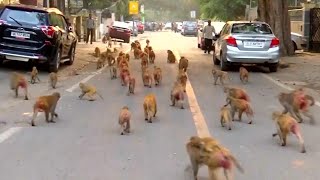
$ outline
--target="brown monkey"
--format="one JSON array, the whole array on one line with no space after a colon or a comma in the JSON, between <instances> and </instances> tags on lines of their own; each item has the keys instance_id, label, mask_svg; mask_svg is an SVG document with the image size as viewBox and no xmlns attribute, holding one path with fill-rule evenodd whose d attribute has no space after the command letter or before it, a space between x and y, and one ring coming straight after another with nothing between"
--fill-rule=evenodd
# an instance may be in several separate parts
<instances>
[{"instance_id":1,"label":"brown monkey","mask_svg":"<svg viewBox=\"0 0 320 180\"><path fill-rule=\"evenodd\" d=\"M57 103L61 96L60 97L60 93L56 92L55 91L52 95L42 96L38 97L33 107L33 117L31 123L32 126L36 126L34 122L38 114L38 112L44 112L45 114L46 122L49 122L47 123L51 122L55 123L54 119L53 121L54 116L57 117L58 117L58 115L55 111ZM49 120L49 115L50 113L51 117L50 121Z\"/></svg>"},{"instance_id":2,"label":"brown monkey","mask_svg":"<svg viewBox=\"0 0 320 180\"><path fill-rule=\"evenodd\" d=\"M282 146L286 146L286 137L291 133L295 135L298 139L301 147L301 153L305 153L306 151L303 138L301 134L301 131L298 124L294 118L287 114L284 114L278 111L274 112L273 111L272 118L275 122L277 127L277 132L271 135L274 137L278 135L280 139L281 143Z\"/></svg>"},{"instance_id":3,"label":"brown monkey","mask_svg":"<svg viewBox=\"0 0 320 180\"><path fill-rule=\"evenodd\" d=\"M151 93L151 94L146 95L144 99L143 105L145 118L145 121L149 121L147 122L152 123L152 117L155 117L157 112L157 104L155 95Z\"/></svg>"},{"instance_id":4,"label":"brown monkey","mask_svg":"<svg viewBox=\"0 0 320 180\"><path fill-rule=\"evenodd\" d=\"M228 80L230 81L231 80L228 74L228 72L223 71L216 69L212 69L212 74L214 78L214 85L217 85L217 80L219 79L221 84L223 85L225 84L224 81L225 80L229 79Z\"/></svg>"},{"instance_id":5,"label":"brown monkey","mask_svg":"<svg viewBox=\"0 0 320 180\"><path fill-rule=\"evenodd\" d=\"M56 88L57 80L58 82L58 77L56 73L52 72L49 74L49 80L51 87L55 89Z\"/></svg>"},{"instance_id":6,"label":"brown monkey","mask_svg":"<svg viewBox=\"0 0 320 180\"><path fill-rule=\"evenodd\" d=\"M36 81L36 78L40 83L40 80L38 76L38 71L36 67L34 65L31 72L31 80L30 81L33 85Z\"/></svg>"},{"instance_id":7,"label":"brown monkey","mask_svg":"<svg viewBox=\"0 0 320 180\"><path fill-rule=\"evenodd\" d=\"M99 59L98 57L97 64L97 68L95 69L99 69L105 66L105 60L102 55Z\"/></svg>"},{"instance_id":8,"label":"brown monkey","mask_svg":"<svg viewBox=\"0 0 320 180\"><path fill-rule=\"evenodd\" d=\"M147 54L143 53L141 56L141 66L143 67L147 67L148 65L148 58Z\"/></svg>"},{"instance_id":9,"label":"brown monkey","mask_svg":"<svg viewBox=\"0 0 320 180\"><path fill-rule=\"evenodd\" d=\"M141 55L141 50L136 47L134 50L134 57L135 59L139 59L140 53Z\"/></svg>"},{"instance_id":10,"label":"brown monkey","mask_svg":"<svg viewBox=\"0 0 320 180\"><path fill-rule=\"evenodd\" d=\"M110 73L111 79L116 79L117 77L117 69L113 64L110 69Z\"/></svg>"},{"instance_id":11,"label":"brown monkey","mask_svg":"<svg viewBox=\"0 0 320 180\"><path fill-rule=\"evenodd\" d=\"M146 41L147 47L149 47L150 41L147 39Z\"/></svg>"},{"instance_id":12,"label":"brown monkey","mask_svg":"<svg viewBox=\"0 0 320 180\"><path fill-rule=\"evenodd\" d=\"M231 119L231 115L230 110L227 106L223 106L222 108L221 106L220 113L220 122L222 127L224 127L225 122L228 126L228 130L231 130L232 123Z\"/></svg>"},{"instance_id":13,"label":"brown monkey","mask_svg":"<svg viewBox=\"0 0 320 180\"><path fill-rule=\"evenodd\" d=\"M127 66L125 66L121 69L120 73L120 77L121 83L122 86L126 86L127 85L129 80L130 72Z\"/></svg>"},{"instance_id":14,"label":"brown monkey","mask_svg":"<svg viewBox=\"0 0 320 180\"><path fill-rule=\"evenodd\" d=\"M123 46L121 41L119 44L120 48L124 47Z\"/></svg>"},{"instance_id":15,"label":"brown monkey","mask_svg":"<svg viewBox=\"0 0 320 180\"><path fill-rule=\"evenodd\" d=\"M154 64L155 58L155 54L151 46L147 47L149 48L149 59L150 63Z\"/></svg>"},{"instance_id":16,"label":"brown monkey","mask_svg":"<svg viewBox=\"0 0 320 180\"><path fill-rule=\"evenodd\" d=\"M167 54L168 54L167 58L167 62L170 63L175 63L176 62L176 58L172 51L171 50L167 50Z\"/></svg>"},{"instance_id":17,"label":"brown monkey","mask_svg":"<svg viewBox=\"0 0 320 180\"><path fill-rule=\"evenodd\" d=\"M239 68L240 79L242 82L243 83L248 83L249 73L246 68L242 67Z\"/></svg>"},{"instance_id":18,"label":"brown monkey","mask_svg":"<svg viewBox=\"0 0 320 180\"><path fill-rule=\"evenodd\" d=\"M99 47L95 47L94 54L95 57L100 57L101 53L100 48Z\"/></svg>"},{"instance_id":19,"label":"brown monkey","mask_svg":"<svg viewBox=\"0 0 320 180\"><path fill-rule=\"evenodd\" d=\"M124 59L123 56L118 56L116 62L117 60L117 66L119 67L121 61Z\"/></svg>"},{"instance_id":20,"label":"brown monkey","mask_svg":"<svg viewBox=\"0 0 320 180\"><path fill-rule=\"evenodd\" d=\"M18 97L18 93L19 87L23 89L24 89L25 99L26 100L28 100L28 86L27 81L23 75L19 73L15 72L13 72L10 79L10 89L15 91L15 95L16 99Z\"/></svg>"},{"instance_id":21,"label":"brown monkey","mask_svg":"<svg viewBox=\"0 0 320 180\"><path fill-rule=\"evenodd\" d=\"M241 99L237 99L230 96L226 99L228 99L228 103L225 105L226 107L229 103L231 107L231 113L232 121L234 121L234 116L237 111L238 113L238 117L240 122L242 119L242 114L244 111L249 119L249 120L248 124L252 124L253 120L253 111L251 107L251 106L248 101Z\"/></svg>"},{"instance_id":22,"label":"brown monkey","mask_svg":"<svg viewBox=\"0 0 320 180\"><path fill-rule=\"evenodd\" d=\"M216 140L214 138L208 137L201 138L197 136L192 136L189 141L186 145L186 149L190 159L193 172L194 179L197 180L198 171L201 166L204 165L208 166L209 174L211 180L217 179L215 172L218 168L223 168L224 170L225 177L228 179L227 171L231 171L234 164L239 170L241 173L245 172L235 157L231 153L228 149L224 147Z\"/></svg>"},{"instance_id":23,"label":"brown monkey","mask_svg":"<svg viewBox=\"0 0 320 180\"><path fill-rule=\"evenodd\" d=\"M121 135L124 135L124 133L130 133L130 125L131 113L128 107L126 106L125 106L121 109L118 122L119 124L122 128Z\"/></svg>"},{"instance_id":24,"label":"brown monkey","mask_svg":"<svg viewBox=\"0 0 320 180\"><path fill-rule=\"evenodd\" d=\"M125 59L129 62L130 60L130 56L127 52L125 55Z\"/></svg>"},{"instance_id":25,"label":"brown monkey","mask_svg":"<svg viewBox=\"0 0 320 180\"><path fill-rule=\"evenodd\" d=\"M134 42L131 43L131 47L130 51L135 50L137 47L136 43Z\"/></svg>"},{"instance_id":26,"label":"brown monkey","mask_svg":"<svg viewBox=\"0 0 320 180\"><path fill-rule=\"evenodd\" d=\"M186 59L183 55L180 59L178 67L180 68L178 69L183 69L185 73L187 71L188 65L188 59Z\"/></svg>"},{"instance_id":27,"label":"brown monkey","mask_svg":"<svg viewBox=\"0 0 320 180\"><path fill-rule=\"evenodd\" d=\"M171 106L175 106L177 102L178 103L180 104L180 108L183 109L184 109L184 92L183 87L181 83L177 81L178 82L175 82L173 89L172 88L170 98L172 103Z\"/></svg>"},{"instance_id":28,"label":"brown monkey","mask_svg":"<svg viewBox=\"0 0 320 180\"><path fill-rule=\"evenodd\" d=\"M95 100L93 96L96 94L98 94L101 99L103 99L103 97L97 92L96 87L93 86L85 83L80 82L79 85L80 90L81 88L81 94L79 96L80 99L82 99L84 95L85 97L86 93L90 99L89 100L89 101L93 101Z\"/></svg>"},{"instance_id":29,"label":"brown monkey","mask_svg":"<svg viewBox=\"0 0 320 180\"><path fill-rule=\"evenodd\" d=\"M237 99L242 99L246 101L250 102L250 99L247 93L244 89L235 87L224 87L223 90L224 88L224 93L226 93L227 97L230 96Z\"/></svg>"},{"instance_id":30,"label":"brown monkey","mask_svg":"<svg viewBox=\"0 0 320 180\"><path fill-rule=\"evenodd\" d=\"M152 76L149 69L147 67L143 67L142 72L142 78L144 86L148 86L150 89L152 86Z\"/></svg>"},{"instance_id":31,"label":"brown monkey","mask_svg":"<svg viewBox=\"0 0 320 180\"><path fill-rule=\"evenodd\" d=\"M128 97L130 94L134 94L136 80L135 79L133 76L129 76L129 84L128 93Z\"/></svg>"},{"instance_id":32,"label":"brown monkey","mask_svg":"<svg viewBox=\"0 0 320 180\"><path fill-rule=\"evenodd\" d=\"M162 79L162 71L160 67L154 66L154 70L153 74L154 76L155 86L157 86L161 83Z\"/></svg>"},{"instance_id":33,"label":"brown monkey","mask_svg":"<svg viewBox=\"0 0 320 180\"><path fill-rule=\"evenodd\" d=\"M186 74L182 68L181 70L179 70L178 76L177 80L182 84L184 92L186 92L186 85L188 78Z\"/></svg>"},{"instance_id":34,"label":"brown monkey","mask_svg":"<svg viewBox=\"0 0 320 180\"><path fill-rule=\"evenodd\" d=\"M301 88L288 93L281 93L278 95L278 99L281 105L285 108L283 112L284 113L285 113L289 112L293 117L297 117L299 123L303 122L303 120L300 114L300 111L306 116L310 118L310 123L315 125L315 121L313 116L309 111L309 107L314 105L315 103L314 99L311 95L306 95L303 89Z\"/></svg>"}]
</instances>

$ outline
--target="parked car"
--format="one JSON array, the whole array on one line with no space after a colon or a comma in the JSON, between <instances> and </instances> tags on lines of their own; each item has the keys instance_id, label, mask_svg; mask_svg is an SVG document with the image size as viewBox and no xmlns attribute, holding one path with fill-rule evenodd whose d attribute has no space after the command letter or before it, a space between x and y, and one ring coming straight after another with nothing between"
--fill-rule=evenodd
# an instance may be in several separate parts
<instances>
[{"instance_id":1,"label":"parked car","mask_svg":"<svg viewBox=\"0 0 320 180\"><path fill-rule=\"evenodd\" d=\"M72 65L74 61L76 45L77 45L77 39L70 24L62 13L58 9L52 8L48 9L24 5L4 5L0 14L0 61L7 60L41 63L45 63L47 65L49 72L57 72L61 63L65 62L67 65Z\"/></svg>"},{"instance_id":2,"label":"parked car","mask_svg":"<svg viewBox=\"0 0 320 180\"><path fill-rule=\"evenodd\" d=\"M192 35L197 36L198 33L197 22L193 21L187 21L182 27L183 30L182 33L183 36L188 35Z\"/></svg>"},{"instance_id":3,"label":"parked car","mask_svg":"<svg viewBox=\"0 0 320 180\"><path fill-rule=\"evenodd\" d=\"M171 30L172 26L171 22L167 22L164 27L165 30Z\"/></svg>"},{"instance_id":4,"label":"parked car","mask_svg":"<svg viewBox=\"0 0 320 180\"><path fill-rule=\"evenodd\" d=\"M138 33L143 34L144 32L144 24L141 22L140 21L136 21L137 25Z\"/></svg>"},{"instance_id":5,"label":"parked car","mask_svg":"<svg viewBox=\"0 0 320 180\"><path fill-rule=\"evenodd\" d=\"M208 21L204 21L204 22L200 24L198 22L198 48L202 48L200 49L204 50L204 40L203 29L208 23ZM225 24L225 22L211 22L211 25L215 28L216 34L219 34L221 30ZM217 39L214 33L213 35L213 41L216 41Z\"/></svg>"},{"instance_id":6,"label":"parked car","mask_svg":"<svg viewBox=\"0 0 320 180\"><path fill-rule=\"evenodd\" d=\"M136 36L134 37L138 36L139 31L138 33L137 21L136 23L135 21L133 25L133 21L125 21L125 23L128 23L130 31L131 31L130 35L132 36Z\"/></svg>"},{"instance_id":7,"label":"parked car","mask_svg":"<svg viewBox=\"0 0 320 180\"><path fill-rule=\"evenodd\" d=\"M180 32L181 32L182 28L182 22L176 22L177 26L177 31Z\"/></svg>"},{"instance_id":8,"label":"parked car","mask_svg":"<svg viewBox=\"0 0 320 180\"><path fill-rule=\"evenodd\" d=\"M306 47L308 40L302 35L297 33L291 32L291 39L293 44L294 50L294 51L299 50L306 48Z\"/></svg>"},{"instance_id":9,"label":"parked car","mask_svg":"<svg viewBox=\"0 0 320 180\"><path fill-rule=\"evenodd\" d=\"M114 21L112 25L109 29L109 34L111 38L119 39L124 41L124 43L128 43L130 42L130 38L131 34L132 33L128 23L123 22L119 21Z\"/></svg>"},{"instance_id":10,"label":"parked car","mask_svg":"<svg viewBox=\"0 0 320 180\"><path fill-rule=\"evenodd\" d=\"M268 24L264 22L250 21L231 21L226 23L222 30L220 34L217 35L218 38L214 45L215 49L213 57L214 64L220 64L221 70L227 70L229 66L233 65L248 64L254 64L269 67L270 72L276 72L278 68L279 60L279 45L280 43L278 38L274 34L271 28Z\"/></svg>"}]
</instances>

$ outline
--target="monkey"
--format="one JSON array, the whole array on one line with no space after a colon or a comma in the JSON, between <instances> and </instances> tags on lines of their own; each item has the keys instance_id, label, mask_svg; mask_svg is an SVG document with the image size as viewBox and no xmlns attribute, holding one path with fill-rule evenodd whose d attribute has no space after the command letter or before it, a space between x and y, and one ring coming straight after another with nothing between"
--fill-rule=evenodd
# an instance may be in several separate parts
<instances>
[{"instance_id":1,"label":"monkey","mask_svg":"<svg viewBox=\"0 0 320 180\"><path fill-rule=\"evenodd\" d=\"M154 64L155 58L155 54L151 46L147 47L149 48L149 60L151 64Z\"/></svg>"},{"instance_id":2,"label":"monkey","mask_svg":"<svg viewBox=\"0 0 320 180\"><path fill-rule=\"evenodd\" d=\"M140 50L142 50L141 47L141 45L139 41L137 40L135 40L136 47Z\"/></svg>"},{"instance_id":3,"label":"monkey","mask_svg":"<svg viewBox=\"0 0 320 180\"><path fill-rule=\"evenodd\" d=\"M150 72L148 68L146 67L144 67L142 71L142 78L144 86L148 86L150 89L152 86L152 77Z\"/></svg>"},{"instance_id":4,"label":"monkey","mask_svg":"<svg viewBox=\"0 0 320 180\"><path fill-rule=\"evenodd\" d=\"M116 61L114 56L112 54L108 54L106 58L107 58L108 64L108 66L110 66L114 65Z\"/></svg>"},{"instance_id":5,"label":"monkey","mask_svg":"<svg viewBox=\"0 0 320 180\"><path fill-rule=\"evenodd\" d=\"M275 123L277 127L277 132L272 134L273 138L274 137L278 135L280 139L281 143L282 146L286 146L286 139L287 135L291 134L291 133L295 135L298 139L299 143L301 147L301 153L306 153L305 145L304 144L304 140L301 134L301 131L298 124L294 118L288 114L284 114L278 111L276 111L272 113L272 119Z\"/></svg>"},{"instance_id":6,"label":"monkey","mask_svg":"<svg viewBox=\"0 0 320 180\"><path fill-rule=\"evenodd\" d=\"M131 113L128 107L127 106L123 106L125 107L122 107L120 113L118 122L119 124L122 128L122 130L120 134L123 135L126 133L130 133L130 125Z\"/></svg>"},{"instance_id":7,"label":"monkey","mask_svg":"<svg viewBox=\"0 0 320 180\"><path fill-rule=\"evenodd\" d=\"M117 42L114 38L114 46L115 44L116 46Z\"/></svg>"},{"instance_id":8,"label":"monkey","mask_svg":"<svg viewBox=\"0 0 320 180\"><path fill-rule=\"evenodd\" d=\"M136 43L134 42L131 43L131 47L130 51L135 50L137 47Z\"/></svg>"},{"instance_id":9,"label":"monkey","mask_svg":"<svg viewBox=\"0 0 320 180\"><path fill-rule=\"evenodd\" d=\"M104 44L107 42L107 37L105 36L103 36L102 41L103 45Z\"/></svg>"},{"instance_id":10,"label":"monkey","mask_svg":"<svg viewBox=\"0 0 320 180\"><path fill-rule=\"evenodd\" d=\"M28 100L29 99L28 96L28 86L27 81L23 75L19 73L15 72L14 71L11 75L10 82L10 89L15 91L15 95L16 99L18 97L18 93L19 87L23 89L24 89L24 96L25 96L24 100Z\"/></svg>"},{"instance_id":11,"label":"monkey","mask_svg":"<svg viewBox=\"0 0 320 180\"><path fill-rule=\"evenodd\" d=\"M58 77L56 73L52 72L49 74L49 81L52 88L55 89L56 88L57 80L58 82Z\"/></svg>"},{"instance_id":12,"label":"monkey","mask_svg":"<svg viewBox=\"0 0 320 180\"><path fill-rule=\"evenodd\" d=\"M104 98L97 92L96 87L95 87L92 85L91 85L84 83L80 82L79 85L80 90L81 88L81 94L79 95L79 99L82 99L84 95L85 97L86 93L90 99L88 100L90 101L94 101L95 99L94 100L93 95L97 94L102 100Z\"/></svg>"},{"instance_id":13,"label":"monkey","mask_svg":"<svg viewBox=\"0 0 320 180\"><path fill-rule=\"evenodd\" d=\"M135 79L133 76L129 76L129 86L127 95L129 96L130 94L134 94L136 80Z\"/></svg>"},{"instance_id":14,"label":"monkey","mask_svg":"<svg viewBox=\"0 0 320 180\"><path fill-rule=\"evenodd\" d=\"M228 125L228 130L231 130L232 123L231 121L231 117L230 110L227 106L223 106L222 108L221 106L220 113L220 122L222 127L224 127L224 124L227 123Z\"/></svg>"},{"instance_id":15,"label":"monkey","mask_svg":"<svg viewBox=\"0 0 320 180\"><path fill-rule=\"evenodd\" d=\"M228 99L228 103L224 106L226 106L230 104L231 108L231 113L232 121L234 121L234 116L237 111L238 113L238 117L240 122L242 119L242 114L244 111L249 119L249 120L248 124L252 124L253 120L252 118L253 116L253 111L251 107L251 106L248 101L241 99L237 99L230 96L226 99Z\"/></svg>"},{"instance_id":16,"label":"monkey","mask_svg":"<svg viewBox=\"0 0 320 180\"><path fill-rule=\"evenodd\" d=\"M117 66L119 67L121 61L124 59L123 56L119 56L121 55L118 56L116 62L117 60Z\"/></svg>"},{"instance_id":17,"label":"monkey","mask_svg":"<svg viewBox=\"0 0 320 180\"><path fill-rule=\"evenodd\" d=\"M40 80L38 76L38 71L36 67L34 65L31 72L31 80L30 81L33 85L36 81L36 78L40 83Z\"/></svg>"},{"instance_id":18,"label":"monkey","mask_svg":"<svg viewBox=\"0 0 320 180\"><path fill-rule=\"evenodd\" d=\"M154 66L154 70L153 74L154 76L155 86L157 86L161 83L162 79L162 71L160 67Z\"/></svg>"},{"instance_id":19,"label":"monkey","mask_svg":"<svg viewBox=\"0 0 320 180\"><path fill-rule=\"evenodd\" d=\"M146 41L147 47L149 47L150 41L147 39Z\"/></svg>"},{"instance_id":20,"label":"monkey","mask_svg":"<svg viewBox=\"0 0 320 180\"><path fill-rule=\"evenodd\" d=\"M105 66L105 59L102 55L99 59L98 57L97 64L96 70L97 69L99 69Z\"/></svg>"},{"instance_id":21,"label":"monkey","mask_svg":"<svg viewBox=\"0 0 320 180\"><path fill-rule=\"evenodd\" d=\"M177 81L178 82L175 82L173 89L172 88L170 98L172 103L171 106L175 106L176 104L176 102L180 104L180 108L183 109L184 109L184 92L183 87L181 83Z\"/></svg>"},{"instance_id":22,"label":"monkey","mask_svg":"<svg viewBox=\"0 0 320 180\"><path fill-rule=\"evenodd\" d=\"M130 56L127 52L125 55L125 59L129 62L130 60Z\"/></svg>"},{"instance_id":23,"label":"monkey","mask_svg":"<svg viewBox=\"0 0 320 180\"><path fill-rule=\"evenodd\" d=\"M31 125L34 126L35 126L35 122L34 122L38 114L38 112L44 112L45 114L46 122L50 122L55 123L54 119L53 121L54 116L57 117L58 117L58 115L55 111L57 103L59 100L61 96L59 92L54 92L53 94L45 96L42 96L38 97L33 107L33 116L31 121ZM51 118L49 121L49 114L51 114Z\"/></svg>"},{"instance_id":24,"label":"monkey","mask_svg":"<svg viewBox=\"0 0 320 180\"><path fill-rule=\"evenodd\" d=\"M242 67L240 67L239 70L240 75L240 79L242 82L243 83L248 83L249 73L246 68Z\"/></svg>"},{"instance_id":25,"label":"monkey","mask_svg":"<svg viewBox=\"0 0 320 180\"><path fill-rule=\"evenodd\" d=\"M218 168L223 168L225 177L228 179L227 170L232 171L232 165L235 165L242 174L244 171L238 161L231 153L228 149L224 147L214 138L208 137L201 138L197 136L191 136L189 140L186 144L186 149L190 159L191 165L193 172L194 179L197 180L198 171L200 167L204 165L208 166L209 174L211 180L217 179L215 172Z\"/></svg>"},{"instance_id":26,"label":"monkey","mask_svg":"<svg viewBox=\"0 0 320 180\"><path fill-rule=\"evenodd\" d=\"M213 68L212 70L212 74L214 78L214 85L217 85L217 80L219 79L221 84L223 85L225 84L224 81L225 80L229 79L227 80L231 81L230 76L229 78L228 72L223 71Z\"/></svg>"},{"instance_id":27,"label":"monkey","mask_svg":"<svg viewBox=\"0 0 320 180\"><path fill-rule=\"evenodd\" d=\"M183 69L185 73L187 71L188 65L188 59L186 59L183 55L180 59L178 67L180 68L178 69Z\"/></svg>"},{"instance_id":28,"label":"monkey","mask_svg":"<svg viewBox=\"0 0 320 180\"><path fill-rule=\"evenodd\" d=\"M145 118L145 121L149 121L147 122L152 123L152 117L155 117L157 112L157 104L155 95L151 93L151 94L146 95L144 99L143 105Z\"/></svg>"},{"instance_id":29,"label":"monkey","mask_svg":"<svg viewBox=\"0 0 320 180\"><path fill-rule=\"evenodd\" d=\"M310 118L310 123L315 125L315 121L313 116L309 111L309 106L313 106L315 103L314 99L312 96L308 95L305 94L303 89L299 87L299 89L293 91L289 93L283 93L283 92L278 95L278 99L280 103L284 108L283 114L289 112L293 117L297 117L298 118L298 122L301 123L303 122L303 118L301 117L300 112L309 118ZM308 101L309 99L310 103Z\"/></svg>"},{"instance_id":30,"label":"monkey","mask_svg":"<svg viewBox=\"0 0 320 180\"><path fill-rule=\"evenodd\" d=\"M226 93L227 97L230 96L237 99L242 99L246 101L250 102L250 99L246 91L243 89L235 87L227 87L225 85L223 89L224 93Z\"/></svg>"},{"instance_id":31,"label":"monkey","mask_svg":"<svg viewBox=\"0 0 320 180\"><path fill-rule=\"evenodd\" d=\"M121 41L119 44L120 48L124 47L123 46Z\"/></svg>"},{"instance_id":32,"label":"monkey","mask_svg":"<svg viewBox=\"0 0 320 180\"><path fill-rule=\"evenodd\" d=\"M126 86L128 84L130 73L128 67L125 66L125 68L124 66L122 70L121 68L120 74L121 84L122 86Z\"/></svg>"},{"instance_id":33,"label":"monkey","mask_svg":"<svg viewBox=\"0 0 320 180\"><path fill-rule=\"evenodd\" d=\"M180 83L181 81L181 83L183 87L184 92L186 92L186 85L188 78L186 74L182 68L181 70L179 70L178 74L178 78L177 79Z\"/></svg>"},{"instance_id":34,"label":"monkey","mask_svg":"<svg viewBox=\"0 0 320 180\"><path fill-rule=\"evenodd\" d=\"M172 51L171 50L167 50L167 54L168 54L167 58L167 62L170 63L175 63L176 62L176 58Z\"/></svg>"},{"instance_id":35,"label":"monkey","mask_svg":"<svg viewBox=\"0 0 320 180\"><path fill-rule=\"evenodd\" d=\"M116 79L117 77L117 69L113 64L110 69L110 73L111 79Z\"/></svg>"},{"instance_id":36,"label":"monkey","mask_svg":"<svg viewBox=\"0 0 320 180\"><path fill-rule=\"evenodd\" d=\"M100 48L99 47L95 47L94 54L95 57L100 57L101 53Z\"/></svg>"},{"instance_id":37,"label":"monkey","mask_svg":"<svg viewBox=\"0 0 320 180\"><path fill-rule=\"evenodd\" d=\"M147 54L143 53L141 56L141 66L143 67L147 67L148 65L148 58Z\"/></svg>"},{"instance_id":38,"label":"monkey","mask_svg":"<svg viewBox=\"0 0 320 180\"><path fill-rule=\"evenodd\" d=\"M111 48L112 48L112 41L110 40L108 40L108 46L106 47Z\"/></svg>"},{"instance_id":39,"label":"monkey","mask_svg":"<svg viewBox=\"0 0 320 180\"><path fill-rule=\"evenodd\" d=\"M139 59L140 53L141 55L141 50L137 49L139 48L134 48L133 54L134 52L134 57L135 59Z\"/></svg>"}]
</instances>

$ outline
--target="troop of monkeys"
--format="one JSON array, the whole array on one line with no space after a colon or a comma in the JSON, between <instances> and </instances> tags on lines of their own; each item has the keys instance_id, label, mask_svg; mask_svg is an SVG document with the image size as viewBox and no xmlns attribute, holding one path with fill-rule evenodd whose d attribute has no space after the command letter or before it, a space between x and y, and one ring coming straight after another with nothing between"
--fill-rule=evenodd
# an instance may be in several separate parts
<instances>
[{"instance_id":1,"label":"troop of monkeys","mask_svg":"<svg viewBox=\"0 0 320 180\"><path fill-rule=\"evenodd\" d=\"M279 136L282 146L286 146L286 137L292 133L297 137L301 147L301 154L306 152L303 138L298 123L302 123L303 120L300 114L301 113L310 118L310 123L315 124L313 115L309 111L309 107L314 105L315 102L313 97L306 94L303 88L299 88L288 93L283 92L278 95L278 99L280 103L284 108L283 112L276 111L271 114L277 128L276 132L272 134L273 137ZM192 136L185 146L191 162L194 179L197 180L198 169L202 165L208 166L210 179L216 179L216 170L222 168L227 179L229 172L234 164L242 173L243 169L236 159L227 148L223 147L214 137L202 137ZM245 113L249 119L248 124L252 124L253 120L253 111L250 102L250 98L244 89L236 87L224 86L223 89L226 94L226 104L221 107L220 112L220 120L222 128L226 124L231 131L231 123L234 119L235 112L238 112L238 120L242 121L242 114ZM129 69L130 56L121 52L117 55L117 49L112 50L108 48L106 52L101 53L99 48L95 48L95 56L101 60L102 64L97 63L97 67L101 68L107 59L110 70L111 79L117 78L117 71L119 70L121 85L125 86L129 85L128 95L134 94L135 83L135 79ZM149 46L150 41L146 40L147 45L142 52L140 43L136 41L131 44L131 48L134 52L134 57L141 60L142 78L144 86L151 88L153 79L156 86L161 85L162 75L162 69L154 65L153 77L151 72L148 68L148 64L153 64L155 59L155 55L151 46ZM44 112L46 121L54 123L53 117L59 117L55 110L57 103L61 96L59 92L55 92L50 95L38 97L33 107L33 116L30 125L35 126L34 122L37 116L38 112ZM179 69L177 79L171 91L170 98L173 106L179 103L181 109L183 109L186 89L188 61L185 57L181 57L178 65ZM147 122L152 123L152 118L156 116L157 110L157 103L155 94L151 93L145 96L143 103L144 115ZM18 97L18 88L24 89L24 99L28 101L28 83L25 77L21 73L13 72L10 81L10 88L15 91L15 97ZM130 133L130 125L131 113L128 107L124 106L120 111L118 122L121 127L121 134ZM93 96L97 94L103 99L94 86L84 83L78 83L81 90L80 99L87 95L90 101L95 100ZM215 86L219 78L221 84L224 85L224 80L230 79L227 72L216 69L212 69L212 73ZM240 67L240 80L244 83L248 83L249 73L244 67ZM52 88L56 88L58 77L56 73L49 73L49 83ZM40 81L37 68L33 66L31 74L31 84L35 83L36 80ZM176 63L176 57L172 51L168 50L167 63ZM226 107L230 104L230 108Z\"/></svg>"},{"instance_id":2,"label":"troop of monkeys","mask_svg":"<svg viewBox=\"0 0 320 180\"><path fill-rule=\"evenodd\" d=\"M272 134L272 137L279 136L281 142L281 146L286 146L287 135L292 134L296 136L299 142L301 148L300 153L306 153L304 142L299 125L303 120L300 113L311 119L309 123L314 124L315 122L313 115L309 112L309 107L315 104L314 98L306 93L303 88L299 88L287 93L281 92L278 96L278 100L284 108L283 112L276 111L271 114L271 118L274 122L277 128L275 133ZM223 147L214 137L204 137L192 136L186 144L186 149L188 153L191 163L194 179L197 180L198 169L202 164L208 167L210 180L218 179L216 170L222 168L227 179L229 179L228 172L232 171L232 166L235 165L241 173L245 172L236 159L227 148ZM237 111L238 113L238 118L241 122L242 113L245 113L249 119L248 123L252 124L253 111L250 105L250 98L244 89L236 87L224 86L223 88L226 98L227 103L220 108L220 120L222 128L226 123L230 131L231 129L231 122L234 121L234 116ZM221 84L224 85L224 80L230 79L227 72L216 69L212 69L212 73L214 78L214 84L216 85L218 79L220 79ZM244 83L248 82L249 73L244 67L240 67L240 80ZM230 108L226 107L229 105L231 106Z\"/></svg>"}]
</instances>

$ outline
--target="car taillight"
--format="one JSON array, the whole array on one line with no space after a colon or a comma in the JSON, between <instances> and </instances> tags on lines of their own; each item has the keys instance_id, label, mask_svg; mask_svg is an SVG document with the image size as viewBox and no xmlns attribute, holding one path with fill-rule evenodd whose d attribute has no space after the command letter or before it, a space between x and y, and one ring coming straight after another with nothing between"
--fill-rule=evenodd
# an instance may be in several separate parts
<instances>
[{"instance_id":1,"label":"car taillight","mask_svg":"<svg viewBox=\"0 0 320 180\"><path fill-rule=\"evenodd\" d=\"M278 38L273 38L271 41L270 48L277 47L279 46L280 42Z\"/></svg>"},{"instance_id":2,"label":"car taillight","mask_svg":"<svg viewBox=\"0 0 320 180\"><path fill-rule=\"evenodd\" d=\"M233 37L231 36L226 39L227 45L237 47L236 39Z\"/></svg>"},{"instance_id":3,"label":"car taillight","mask_svg":"<svg viewBox=\"0 0 320 180\"><path fill-rule=\"evenodd\" d=\"M50 38L52 38L55 32L54 28L51 26L42 26L40 27L43 32Z\"/></svg>"}]
</instances>

